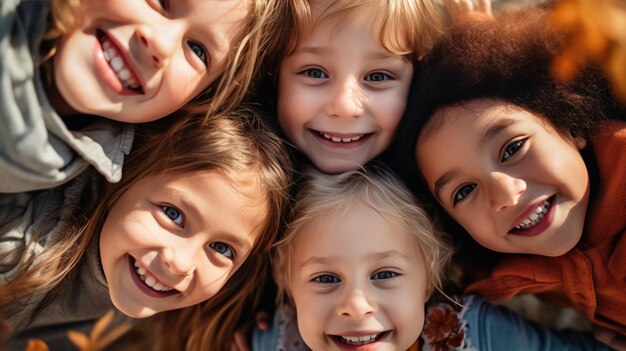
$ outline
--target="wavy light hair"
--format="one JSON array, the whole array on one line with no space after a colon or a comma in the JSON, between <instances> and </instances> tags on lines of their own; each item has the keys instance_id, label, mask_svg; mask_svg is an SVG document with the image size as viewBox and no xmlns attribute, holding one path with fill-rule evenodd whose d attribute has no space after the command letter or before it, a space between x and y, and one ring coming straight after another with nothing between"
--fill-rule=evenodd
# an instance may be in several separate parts
<instances>
[{"instance_id":1,"label":"wavy light hair","mask_svg":"<svg viewBox=\"0 0 626 351\"><path fill-rule=\"evenodd\" d=\"M341 174L330 175L311 169L305 171L305 179L296 197L294 206L284 237L276 244L273 256L273 275L278 287L278 304L285 303L285 297L290 297L289 285L292 274L293 239L301 232L303 227L312 221L331 215L339 218L357 206L364 206L374 210L389 222L398 225L417 239L426 268L428 287L431 291L435 288L441 288L444 273L452 253L451 249L447 244L447 237L436 230L430 219L403 184L389 171L381 165L367 165L362 169L351 171Z\"/></svg>"},{"instance_id":2,"label":"wavy light hair","mask_svg":"<svg viewBox=\"0 0 626 351\"><path fill-rule=\"evenodd\" d=\"M409 60L420 59L443 33L445 22L445 15L435 1L431 0L344 0L328 1L320 16L313 18L312 9L313 3L320 0L292 0L291 10L293 30L287 42L283 58L295 51L301 40L323 22L338 17L342 18L343 23L365 16L374 16L374 25L371 31L378 39L383 47L390 52L407 57Z\"/></svg>"},{"instance_id":3,"label":"wavy light hair","mask_svg":"<svg viewBox=\"0 0 626 351\"><path fill-rule=\"evenodd\" d=\"M216 113L228 113L236 109L251 89L258 73L260 65L266 54L277 50L282 35L276 35L289 27L287 11L289 0L246 0L249 4L249 14L246 20L241 24L238 35L234 39L224 72L202 92L181 108L187 112L186 118L200 118L206 120ZM52 0L52 19L51 26L44 38L42 54L46 75L50 75L51 71L50 59L56 52L56 42L64 35L72 31L81 21L80 4L81 0Z\"/></svg>"},{"instance_id":4,"label":"wavy light hair","mask_svg":"<svg viewBox=\"0 0 626 351\"><path fill-rule=\"evenodd\" d=\"M137 126L135 145L124 165L124 175L119 183L107 184L105 191L95 192L79 210L61 241L43 251L34 264L32 257L22 257L23 268L13 281L0 285L0 315L7 313L15 302L37 292L53 291L80 262L91 240L98 240L100 231L109 211L115 202L136 182L147 177L162 174L181 174L200 171L216 171L233 180L247 179L264 191L266 206L266 212L259 237L245 262L214 297L199 305L180 310L167 312L159 316L164 322L155 326L160 328L157 335L165 341L176 340L176 347L171 349L181 349L180 344L186 342L186 350L213 349L213 345L229 345L238 316L243 313L243 308L256 301L257 287L263 285L268 267L267 257L271 246L275 241L288 200L288 192L291 182L291 166L289 157L281 140L265 127L260 118L250 110L240 110L237 114L217 115L205 121L198 119L187 120L173 117Z\"/></svg>"}]
</instances>

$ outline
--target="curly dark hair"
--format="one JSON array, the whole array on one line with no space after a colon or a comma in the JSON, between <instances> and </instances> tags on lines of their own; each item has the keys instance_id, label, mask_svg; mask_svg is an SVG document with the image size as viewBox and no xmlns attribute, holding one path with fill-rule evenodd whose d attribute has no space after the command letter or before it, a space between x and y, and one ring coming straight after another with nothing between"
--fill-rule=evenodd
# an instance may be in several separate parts
<instances>
[{"instance_id":1,"label":"curly dark hair","mask_svg":"<svg viewBox=\"0 0 626 351\"><path fill-rule=\"evenodd\" d=\"M550 23L550 9L546 7L533 7L502 14L495 18L468 18L453 25L448 33L434 47L417 69L408 99L407 109L398 129L398 134L390 150L392 167L410 187L416 195L432 206L429 212L438 219L449 233L465 232L441 209L424 184L417 166L415 152L418 138L428 133L433 114L443 107L459 105L478 98L498 99L529 111L546 119L561 133L570 133L590 141L601 121L612 118L624 118L624 109L616 104L608 82L600 69L593 67L584 67L574 80L566 82L557 80L552 76L551 67L555 57L568 43L569 34L556 30ZM481 257L490 257L488 250L480 248L466 235L453 235L455 241L471 246L473 251L482 250Z\"/></svg>"}]
</instances>

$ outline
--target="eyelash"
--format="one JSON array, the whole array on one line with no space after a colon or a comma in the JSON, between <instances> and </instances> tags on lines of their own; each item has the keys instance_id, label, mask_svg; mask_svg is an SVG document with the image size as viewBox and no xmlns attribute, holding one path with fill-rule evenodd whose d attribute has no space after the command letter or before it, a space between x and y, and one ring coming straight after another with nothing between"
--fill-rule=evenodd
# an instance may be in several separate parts
<instances>
[{"instance_id":1,"label":"eyelash","mask_svg":"<svg viewBox=\"0 0 626 351\"><path fill-rule=\"evenodd\" d=\"M365 81L374 82L380 82L390 80L393 78L389 74L382 72L373 72L365 75ZM322 70L318 68L311 68L313 69L308 69L301 72L301 74L307 77L315 79L324 79L329 78L328 74ZM318 73L317 77L312 74L313 72ZM377 77L381 79L374 79L372 78Z\"/></svg>"},{"instance_id":2,"label":"eyelash","mask_svg":"<svg viewBox=\"0 0 626 351\"><path fill-rule=\"evenodd\" d=\"M391 271L380 271L372 275L371 279L374 280L385 280L393 278L399 276L399 274L395 272ZM384 277L383 275L384 273Z\"/></svg>"},{"instance_id":3,"label":"eyelash","mask_svg":"<svg viewBox=\"0 0 626 351\"><path fill-rule=\"evenodd\" d=\"M184 228L184 216L182 212L176 208L171 206L163 205L162 204L161 209L162 209L164 214L173 222L177 225L182 228ZM176 222L177 217L181 219L180 223Z\"/></svg>"},{"instance_id":4,"label":"eyelash","mask_svg":"<svg viewBox=\"0 0 626 351\"><path fill-rule=\"evenodd\" d=\"M158 0L159 3L161 7L164 11L168 11L169 9L169 0Z\"/></svg>"},{"instance_id":5,"label":"eyelash","mask_svg":"<svg viewBox=\"0 0 626 351\"><path fill-rule=\"evenodd\" d=\"M517 140L510 143L506 145L505 146L503 150L500 162L505 162L509 158L519 151L524 145L527 139L520 139L522 140Z\"/></svg>"},{"instance_id":6,"label":"eyelash","mask_svg":"<svg viewBox=\"0 0 626 351\"><path fill-rule=\"evenodd\" d=\"M476 184L466 184L462 186L453 194L453 204L455 205L460 202L466 199L467 196L476 188ZM464 190L469 189L469 192Z\"/></svg>"},{"instance_id":7,"label":"eyelash","mask_svg":"<svg viewBox=\"0 0 626 351\"><path fill-rule=\"evenodd\" d=\"M210 247L217 252L228 258L232 260L234 260L235 256L236 256L235 252L232 248L231 246L222 242L214 242L209 244L209 248Z\"/></svg>"},{"instance_id":8,"label":"eyelash","mask_svg":"<svg viewBox=\"0 0 626 351\"><path fill-rule=\"evenodd\" d=\"M367 74L365 78L366 81L375 82L380 82L390 80L393 78L388 74L383 72L373 72L368 74ZM382 79L376 80L371 78L375 76L382 76ZM367 78L369 77L370 79Z\"/></svg>"},{"instance_id":9,"label":"eyelash","mask_svg":"<svg viewBox=\"0 0 626 351\"><path fill-rule=\"evenodd\" d=\"M318 79L324 79L328 78L328 75L322 70L318 68L310 68L312 69L307 69L299 73L309 78ZM314 76L313 77L312 72L315 72L320 73L320 76Z\"/></svg>"},{"instance_id":10,"label":"eyelash","mask_svg":"<svg viewBox=\"0 0 626 351\"><path fill-rule=\"evenodd\" d=\"M341 282L341 281L338 277L331 275L328 274L324 274L313 278L312 282L320 283L325 284L335 284ZM333 281L328 281L327 277L328 278Z\"/></svg>"},{"instance_id":11,"label":"eyelash","mask_svg":"<svg viewBox=\"0 0 626 351\"><path fill-rule=\"evenodd\" d=\"M193 53L195 55L206 65L208 64L208 55L206 50L201 44L191 41L187 41L187 44L190 49ZM200 49L200 52L196 51L196 49Z\"/></svg>"}]
</instances>

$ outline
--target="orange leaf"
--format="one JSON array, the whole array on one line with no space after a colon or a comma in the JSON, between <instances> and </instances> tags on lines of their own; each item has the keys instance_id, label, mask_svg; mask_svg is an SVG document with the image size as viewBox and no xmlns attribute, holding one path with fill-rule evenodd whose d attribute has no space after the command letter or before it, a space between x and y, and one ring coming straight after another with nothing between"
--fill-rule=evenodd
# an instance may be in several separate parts
<instances>
[{"instance_id":1,"label":"orange leaf","mask_svg":"<svg viewBox=\"0 0 626 351\"><path fill-rule=\"evenodd\" d=\"M132 325L130 322L126 321L112 329L111 331L103 335L97 342L98 349L103 349L107 347L111 343L120 337L124 334L131 329Z\"/></svg>"},{"instance_id":2,"label":"orange leaf","mask_svg":"<svg viewBox=\"0 0 626 351\"><path fill-rule=\"evenodd\" d=\"M92 351L95 349L94 348L89 338L86 334L79 332L71 330L69 331L68 332L68 337L70 340L79 350L84 351Z\"/></svg>"},{"instance_id":3,"label":"orange leaf","mask_svg":"<svg viewBox=\"0 0 626 351\"><path fill-rule=\"evenodd\" d=\"M25 351L49 351L49 349L45 342L41 340L37 339L29 339L27 343L27 346Z\"/></svg>"},{"instance_id":4,"label":"orange leaf","mask_svg":"<svg viewBox=\"0 0 626 351\"><path fill-rule=\"evenodd\" d=\"M94 342L99 339L103 332L109 326L112 321L114 314L114 310L110 309L95 323L90 336L90 339Z\"/></svg>"}]
</instances>

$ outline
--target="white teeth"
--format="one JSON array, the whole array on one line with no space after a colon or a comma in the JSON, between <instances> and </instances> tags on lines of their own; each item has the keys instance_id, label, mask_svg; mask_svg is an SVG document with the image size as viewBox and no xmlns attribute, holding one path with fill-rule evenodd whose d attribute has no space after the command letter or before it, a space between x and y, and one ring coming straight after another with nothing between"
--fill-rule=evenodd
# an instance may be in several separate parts
<instances>
[{"instance_id":1,"label":"white teeth","mask_svg":"<svg viewBox=\"0 0 626 351\"><path fill-rule=\"evenodd\" d=\"M164 292L174 290L166 287L158 281L157 281L155 277L151 275L142 267L141 268L136 260L134 265L139 276L142 281L147 285L153 289L157 291L162 291Z\"/></svg>"},{"instance_id":2,"label":"white teeth","mask_svg":"<svg viewBox=\"0 0 626 351\"><path fill-rule=\"evenodd\" d=\"M530 216L515 227L515 229L527 229L534 226L540 222L540 220L544 218L544 216L547 212L547 208L549 207L550 203L547 199L539 206L538 206Z\"/></svg>"},{"instance_id":3,"label":"white teeth","mask_svg":"<svg viewBox=\"0 0 626 351\"><path fill-rule=\"evenodd\" d=\"M359 345L368 344L374 342L379 334L371 334L373 335L359 336L341 336L342 341L348 344L355 345Z\"/></svg>"},{"instance_id":4,"label":"white teeth","mask_svg":"<svg viewBox=\"0 0 626 351\"><path fill-rule=\"evenodd\" d=\"M340 137L336 137L329 135L330 134L320 132L320 136L321 135L325 138L334 142L341 143L339 142L347 143L360 140L360 139L364 137L364 134L359 135L352 137L343 137L345 138Z\"/></svg>"},{"instance_id":5,"label":"white teeth","mask_svg":"<svg viewBox=\"0 0 626 351\"><path fill-rule=\"evenodd\" d=\"M138 83L132 75L130 70L120 55L117 48L104 36L101 40L101 45L103 49L104 57L111 67L115 73L117 77L122 83L125 87L132 90L136 90L140 88Z\"/></svg>"},{"instance_id":6,"label":"white teeth","mask_svg":"<svg viewBox=\"0 0 626 351\"><path fill-rule=\"evenodd\" d=\"M123 80L130 78L130 72L126 69L124 68L118 72L118 76Z\"/></svg>"},{"instance_id":7,"label":"white teeth","mask_svg":"<svg viewBox=\"0 0 626 351\"><path fill-rule=\"evenodd\" d=\"M124 63L122 59L121 58L116 56L117 57L113 57L109 62L111 66L115 71L119 71L124 67Z\"/></svg>"}]
</instances>

